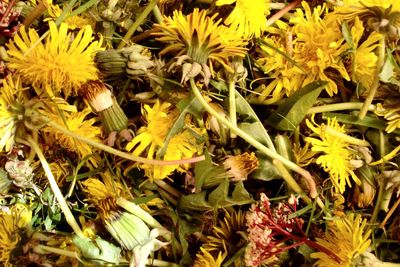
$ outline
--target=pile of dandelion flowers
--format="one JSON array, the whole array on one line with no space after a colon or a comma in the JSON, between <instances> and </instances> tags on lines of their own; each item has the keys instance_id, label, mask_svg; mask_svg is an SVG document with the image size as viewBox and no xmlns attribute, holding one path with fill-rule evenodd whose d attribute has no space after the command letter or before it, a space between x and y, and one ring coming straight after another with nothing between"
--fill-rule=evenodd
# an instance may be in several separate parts
<instances>
[{"instance_id":1,"label":"pile of dandelion flowers","mask_svg":"<svg viewBox=\"0 0 400 267\"><path fill-rule=\"evenodd\" d=\"M59 125L65 125L66 128L73 132L81 136L94 140L92 141L100 142L99 136L101 133L101 129L93 124L96 122L96 118L86 119L86 118L91 112L91 108L87 107L85 110L78 112L64 112L65 122L60 115L46 111L42 111L42 114ZM70 136L50 126L46 126L40 130L44 134L46 142L51 145L58 145L70 151L78 154L82 158L90 154L93 154L92 147L85 142L77 140ZM96 167L97 165L97 161L95 157L90 157L89 161Z\"/></svg>"},{"instance_id":2,"label":"pile of dandelion flowers","mask_svg":"<svg viewBox=\"0 0 400 267\"><path fill-rule=\"evenodd\" d=\"M23 90L20 77L16 77L14 78L10 75L2 80L2 87L0 93L0 152L2 151L9 152L15 142L15 135L18 121L23 117L24 111L23 105L26 100Z\"/></svg>"},{"instance_id":3,"label":"pile of dandelion flowers","mask_svg":"<svg viewBox=\"0 0 400 267\"><path fill-rule=\"evenodd\" d=\"M255 0L251 1L245 0L218 0L216 3L217 6L236 4L233 10L225 20L224 23L229 26L232 30L236 31L239 35L245 38L260 37L263 32L267 29L267 21L266 16L270 14L269 4L269 0Z\"/></svg>"},{"instance_id":4,"label":"pile of dandelion flowers","mask_svg":"<svg viewBox=\"0 0 400 267\"><path fill-rule=\"evenodd\" d=\"M171 53L176 54L180 61L189 60L200 65L208 74L213 72L213 63L218 62L226 69L233 72L228 63L230 58L236 56L242 58L245 56L246 50L245 46L247 42L232 30L220 24L221 20L215 21L217 14L215 14L211 17L207 17L207 10L200 10L196 7L190 15L185 15L180 11L174 11L173 17L165 17L163 23L154 25L156 32L153 34L159 38L156 39L169 45L160 52L161 56Z\"/></svg>"},{"instance_id":5,"label":"pile of dandelion flowers","mask_svg":"<svg viewBox=\"0 0 400 267\"><path fill-rule=\"evenodd\" d=\"M324 169L324 171L330 174L330 179L334 186L335 190L341 194L345 192L346 185L351 186L350 176L357 185L361 183L359 179L354 172L354 169L350 161L354 158L354 154L349 149L350 144L343 138L346 134L345 126L339 124L335 118L328 118L327 124L317 125L312 117L311 121L307 119L306 122L307 125L318 137L308 137L304 140L312 145L311 150L322 154L317 157L316 162L318 164ZM339 134L333 134L332 131L327 131L328 128Z\"/></svg>"},{"instance_id":6,"label":"pile of dandelion flowers","mask_svg":"<svg viewBox=\"0 0 400 267\"><path fill-rule=\"evenodd\" d=\"M101 41L92 41L92 30L89 25L80 30L72 40L72 34L68 32L68 24L62 23L58 29L54 22L49 21L49 33L43 42L36 31L32 29L27 33L23 25L19 32L7 46L9 48L8 53L10 57L9 63L9 67L14 69L26 82L31 84L39 95L45 91L51 95L56 95L62 91L65 97L77 94L78 87L89 80L94 80L98 78L97 70L94 63L93 59L95 52L101 50Z\"/></svg>"},{"instance_id":7,"label":"pile of dandelion flowers","mask_svg":"<svg viewBox=\"0 0 400 267\"><path fill-rule=\"evenodd\" d=\"M367 250L371 243L369 238L371 234L371 230L366 230L367 220L362 218L360 214L356 215L350 212L346 217L334 220L328 225L328 232L324 238L317 238L317 243L331 251L335 251L336 255L341 259L341 266L353 266L357 257ZM318 259L315 266L338 266L335 260L323 252L316 252L311 254L311 258Z\"/></svg>"},{"instance_id":8,"label":"pile of dandelion flowers","mask_svg":"<svg viewBox=\"0 0 400 267\"><path fill-rule=\"evenodd\" d=\"M325 89L330 96L335 95L338 91L336 83L326 73L327 69L336 70L345 80L350 80L349 76L342 61L341 55L348 49L341 32L339 25L333 16L325 16L323 20L321 17L325 9L325 5L315 8L312 12L307 2L302 3L305 13L302 9L297 9L295 16L289 21L294 24L293 28L293 32L295 36L293 43L293 60L297 62L303 69L306 73L303 84L307 84L317 80L327 81L328 83ZM294 68L293 70L304 74L302 70Z\"/></svg>"}]
</instances>

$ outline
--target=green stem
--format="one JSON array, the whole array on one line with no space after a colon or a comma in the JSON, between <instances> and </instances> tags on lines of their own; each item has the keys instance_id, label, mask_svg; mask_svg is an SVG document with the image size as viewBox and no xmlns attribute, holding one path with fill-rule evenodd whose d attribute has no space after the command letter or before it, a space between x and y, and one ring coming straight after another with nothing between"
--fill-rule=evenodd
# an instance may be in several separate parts
<instances>
[{"instance_id":1,"label":"green stem","mask_svg":"<svg viewBox=\"0 0 400 267\"><path fill-rule=\"evenodd\" d=\"M336 130L332 127L328 126L325 126L323 130L320 131L325 131L325 132L342 140L350 144L361 146L370 146L369 142L365 140L357 139L359 138L352 137L348 135L343 133Z\"/></svg>"},{"instance_id":2,"label":"green stem","mask_svg":"<svg viewBox=\"0 0 400 267\"><path fill-rule=\"evenodd\" d=\"M156 259L148 259L148 264L149 266L162 267L180 267L181 265L174 263L164 261Z\"/></svg>"},{"instance_id":3,"label":"green stem","mask_svg":"<svg viewBox=\"0 0 400 267\"><path fill-rule=\"evenodd\" d=\"M308 181L314 180L313 179L312 175L306 170L297 165L291 161L272 151L247 133L231 123L231 122L222 116L209 105L204 99L196 85L193 77L190 81L192 91L201 104L205 110L213 116L222 124L228 127L240 137L269 157L279 161L283 164L289 169L296 172L302 176ZM290 183L289 185L293 190L293 186L299 186L294 184ZM314 192L310 197L314 198L317 196Z\"/></svg>"},{"instance_id":4,"label":"green stem","mask_svg":"<svg viewBox=\"0 0 400 267\"><path fill-rule=\"evenodd\" d=\"M159 8L156 4L153 9L153 14L155 18L155 19L159 24L163 22L163 18Z\"/></svg>"},{"instance_id":5,"label":"green stem","mask_svg":"<svg viewBox=\"0 0 400 267\"><path fill-rule=\"evenodd\" d=\"M65 256L74 258L78 259L78 255L76 251L71 251L63 249L51 247L39 244L34 247L34 252L35 252L39 254L47 254L52 253Z\"/></svg>"},{"instance_id":6,"label":"green stem","mask_svg":"<svg viewBox=\"0 0 400 267\"><path fill-rule=\"evenodd\" d=\"M156 228L163 228L163 226L147 212L144 210L139 206L125 199L125 198L120 197L116 199L116 204L138 217L147 224L151 227Z\"/></svg>"},{"instance_id":7,"label":"green stem","mask_svg":"<svg viewBox=\"0 0 400 267\"><path fill-rule=\"evenodd\" d=\"M46 123L52 127L67 135L94 147L104 151L111 154L130 160L146 164L163 166L170 165L178 165L182 164L193 163L204 160L206 158L203 156L195 157L187 159L166 161L162 160L156 160L135 156L129 153L124 152L113 148L109 146L97 142L85 137L79 135L73 132L68 130L54 122L50 121Z\"/></svg>"},{"instance_id":8,"label":"green stem","mask_svg":"<svg viewBox=\"0 0 400 267\"><path fill-rule=\"evenodd\" d=\"M156 179L158 180L154 180L155 185L156 184L165 191L166 191L172 195L177 198L180 198L182 196L181 192L180 192L174 188L174 187L163 181Z\"/></svg>"},{"instance_id":9,"label":"green stem","mask_svg":"<svg viewBox=\"0 0 400 267\"><path fill-rule=\"evenodd\" d=\"M122 49L128 42L129 40L137 29L147 17L157 4L158 0L152 0L149 4L143 11L133 24L131 26L128 31L123 38L118 46L118 49Z\"/></svg>"},{"instance_id":10,"label":"green stem","mask_svg":"<svg viewBox=\"0 0 400 267\"><path fill-rule=\"evenodd\" d=\"M382 67L384 63L385 51L385 35L382 35L379 44L378 57L377 64L375 72L374 79L373 83L371 87L368 95L362 107L358 116L360 120L364 118L366 116L368 109L371 104L378 89L380 84L380 80L379 75Z\"/></svg>"},{"instance_id":11,"label":"green stem","mask_svg":"<svg viewBox=\"0 0 400 267\"><path fill-rule=\"evenodd\" d=\"M235 84L234 79L230 80L228 85L229 95L229 117L232 124L236 127L237 127L237 123L236 104L236 100L235 93L236 95ZM231 138L235 138L237 137L235 133L231 131L230 136Z\"/></svg>"},{"instance_id":12,"label":"green stem","mask_svg":"<svg viewBox=\"0 0 400 267\"><path fill-rule=\"evenodd\" d=\"M287 170L280 161L276 160L272 160L274 165L277 169L284 180L290 185L292 185L290 187L295 193L299 194L302 198L307 204L311 203L311 200L306 196L305 196L302 194L303 192L302 188L298 185L296 181L293 177ZM314 182L312 186L309 186L314 190L316 190L315 184Z\"/></svg>"},{"instance_id":13,"label":"green stem","mask_svg":"<svg viewBox=\"0 0 400 267\"><path fill-rule=\"evenodd\" d=\"M313 107L308 110L307 113L308 114L320 113L327 112L335 111L350 110L356 110L361 109L364 104L365 103L355 102L347 102L345 103L339 103L331 104L320 106ZM370 105L368 108L369 112L375 109L375 105Z\"/></svg>"},{"instance_id":14,"label":"green stem","mask_svg":"<svg viewBox=\"0 0 400 267\"><path fill-rule=\"evenodd\" d=\"M51 188L66 218L66 220L73 230L74 230L75 234L82 238L84 237L83 233L80 227L75 219L66 202L62 194L52 173L50 167L39 146L31 137L28 137L28 143L31 148L35 151L41 163L49 182ZM23 143L26 141L20 140L18 141Z\"/></svg>"}]
</instances>

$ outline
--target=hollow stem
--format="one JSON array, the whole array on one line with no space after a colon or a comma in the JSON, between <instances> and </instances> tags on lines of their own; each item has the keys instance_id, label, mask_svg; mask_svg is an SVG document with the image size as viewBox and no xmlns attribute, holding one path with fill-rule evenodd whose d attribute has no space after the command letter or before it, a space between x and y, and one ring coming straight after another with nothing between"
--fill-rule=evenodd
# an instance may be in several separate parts
<instances>
[{"instance_id":1,"label":"hollow stem","mask_svg":"<svg viewBox=\"0 0 400 267\"><path fill-rule=\"evenodd\" d=\"M149 4L143 11L133 24L131 26L123 38L118 46L118 49L122 49L128 42L129 40L137 29L147 17L157 4L158 0L152 0Z\"/></svg>"},{"instance_id":2,"label":"hollow stem","mask_svg":"<svg viewBox=\"0 0 400 267\"><path fill-rule=\"evenodd\" d=\"M385 51L385 35L382 35L380 40L379 42L378 57L377 64L375 72L374 79L373 83L371 87L368 95L362 107L358 116L360 120L364 118L366 115L368 111L368 109L372 102L379 86L380 82L379 74L384 63Z\"/></svg>"},{"instance_id":3,"label":"hollow stem","mask_svg":"<svg viewBox=\"0 0 400 267\"><path fill-rule=\"evenodd\" d=\"M56 198L65 217L67 222L71 227L74 230L75 234L82 238L84 237L83 233L80 227L75 219L64 198L51 171L50 167L39 146L33 139L29 137L27 142L31 148L35 151L42 165L44 171L48 179L51 188L54 194L55 198ZM26 141L20 140L19 142L23 143Z\"/></svg>"},{"instance_id":4,"label":"hollow stem","mask_svg":"<svg viewBox=\"0 0 400 267\"><path fill-rule=\"evenodd\" d=\"M237 127L237 123L236 104L236 100L235 93L236 95L235 84L234 79L230 80L228 85L229 95L229 117L232 124L236 127ZM231 131L230 136L231 138L235 138L237 137L235 133Z\"/></svg>"},{"instance_id":5,"label":"hollow stem","mask_svg":"<svg viewBox=\"0 0 400 267\"><path fill-rule=\"evenodd\" d=\"M283 164L289 169L296 172L302 176L308 181L314 180L313 179L312 175L306 170L302 168L293 162L272 151L247 133L231 123L231 122L222 116L209 105L204 99L196 85L194 79L190 79L191 88L194 95L199 101L205 110L213 116L222 124L230 128L230 130L234 132L240 137L269 157L275 160L279 161ZM318 195L310 191L312 199Z\"/></svg>"},{"instance_id":6,"label":"hollow stem","mask_svg":"<svg viewBox=\"0 0 400 267\"><path fill-rule=\"evenodd\" d=\"M308 110L307 113L308 114L320 113L327 112L335 111L350 110L354 110L361 109L364 104L365 103L355 102L347 102L345 103L339 103L331 104L320 106L313 107ZM371 111L375 109L375 106L371 104L370 106L369 104L368 110Z\"/></svg>"},{"instance_id":7,"label":"hollow stem","mask_svg":"<svg viewBox=\"0 0 400 267\"><path fill-rule=\"evenodd\" d=\"M97 142L85 137L79 135L51 121L47 122L47 124L52 127L60 131L65 134L74 138L78 140L86 143L94 147L104 151L111 154L130 160L146 164L163 166L170 165L176 165L199 162L205 159L204 155L187 159L166 161L162 160L156 160L135 156L129 153L124 152L113 148L109 146Z\"/></svg>"}]
</instances>

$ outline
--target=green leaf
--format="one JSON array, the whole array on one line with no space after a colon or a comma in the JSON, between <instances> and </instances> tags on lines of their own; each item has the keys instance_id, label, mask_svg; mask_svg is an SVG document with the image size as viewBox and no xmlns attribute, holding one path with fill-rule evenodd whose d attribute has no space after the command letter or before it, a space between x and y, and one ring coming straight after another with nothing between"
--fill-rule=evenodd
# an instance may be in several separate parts
<instances>
[{"instance_id":1,"label":"green leaf","mask_svg":"<svg viewBox=\"0 0 400 267\"><path fill-rule=\"evenodd\" d=\"M158 150L157 157L162 158L166 152L168 145L169 141L185 127L185 119L187 114L191 114L197 118L200 118L203 109L202 106L197 99L197 98L194 97L189 100L183 100L178 103L177 106L180 111L180 114L172 126L165 139L165 143L162 149Z\"/></svg>"},{"instance_id":2,"label":"green leaf","mask_svg":"<svg viewBox=\"0 0 400 267\"><path fill-rule=\"evenodd\" d=\"M178 205L181 209L185 210L189 210L204 211L222 208L237 205L242 205L251 203L254 201L250 195L244 187L243 183L241 181L235 184L233 191L231 196L229 196L229 180L227 179L222 183L215 189L209 192L204 191L199 193L183 196L179 201Z\"/></svg>"},{"instance_id":3,"label":"green leaf","mask_svg":"<svg viewBox=\"0 0 400 267\"><path fill-rule=\"evenodd\" d=\"M260 120L248 102L240 93L236 91L236 109L238 114L245 117L244 122L240 124L239 129L240 128L247 133L253 136L261 143L265 145L272 150L275 150L274 145L267 131Z\"/></svg>"},{"instance_id":4,"label":"green leaf","mask_svg":"<svg viewBox=\"0 0 400 267\"><path fill-rule=\"evenodd\" d=\"M351 33L351 31L347 22L343 22L342 25L342 33L345 40L350 47L350 48L353 52L355 49L355 47Z\"/></svg>"},{"instance_id":5,"label":"green leaf","mask_svg":"<svg viewBox=\"0 0 400 267\"><path fill-rule=\"evenodd\" d=\"M278 108L277 110L270 115L266 122L273 127L279 130L291 131L295 130L300 123L304 118L306 116L307 112L314 104L319 95L324 88L327 82L321 81L317 81L309 84L305 86L286 99Z\"/></svg>"},{"instance_id":6,"label":"green leaf","mask_svg":"<svg viewBox=\"0 0 400 267\"><path fill-rule=\"evenodd\" d=\"M205 151L204 156L205 156L205 160L196 163L194 168L195 182L195 187L198 191L202 188L208 188L213 187L218 185L225 180L226 176L226 172L224 168L220 166L214 165L208 152L209 151Z\"/></svg>"},{"instance_id":7,"label":"green leaf","mask_svg":"<svg viewBox=\"0 0 400 267\"><path fill-rule=\"evenodd\" d=\"M251 178L266 181L268 181L276 179L280 179L281 177L280 173L278 171L272 163L269 158L265 157L265 155L261 153L257 153L257 157L259 160L259 167L251 174Z\"/></svg>"},{"instance_id":8,"label":"green leaf","mask_svg":"<svg viewBox=\"0 0 400 267\"><path fill-rule=\"evenodd\" d=\"M118 247L98 237L94 241L89 238L82 238L78 236L73 236L73 242L80 250L84 258L97 261L112 263L118 264L120 259L120 255L121 249ZM104 266L103 264L98 266Z\"/></svg>"}]
</instances>

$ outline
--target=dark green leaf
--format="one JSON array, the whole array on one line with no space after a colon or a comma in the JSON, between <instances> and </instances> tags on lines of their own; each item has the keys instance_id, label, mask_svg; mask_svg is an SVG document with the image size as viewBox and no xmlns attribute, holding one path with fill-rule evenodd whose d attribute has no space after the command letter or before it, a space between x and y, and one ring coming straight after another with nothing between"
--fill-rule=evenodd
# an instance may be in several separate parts
<instances>
[{"instance_id":1,"label":"dark green leaf","mask_svg":"<svg viewBox=\"0 0 400 267\"><path fill-rule=\"evenodd\" d=\"M259 167L251 174L251 178L265 181L269 181L275 179L280 179L281 177L278 171L269 159L264 156L263 154L259 153L257 153L257 157L259 160Z\"/></svg>"},{"instance_id":2,"label":"dark green leaf","mask_svg":"<svg viewBox=\"0 0 400 267\"><path fill-rule=\"evenodd\" d=\"M314 104L319 95L327 83L322 81L316 81L305 86L286 99L271 116L267 119L267 123L275 128L279 130L293 131L305 117L308 111Z\"/></svg>"},{"instance_id":3,"label":"dark green leaf","mask_svg":"<svg viewBox=\"0 0 400 267\"><path fill-rule=\"evenodd\" d=\"M180 199L178 204L181 209L186 210L206 211L209 210L227 207L235 205L242 205L252 203L253 199L244 187L243 183L240 181L234 185L234 189L231 196L229 196L229 180L227 179L217 187L217 188L210 192L205 191L198 193L185 196Z\"/></svg>"}]
</instances>

